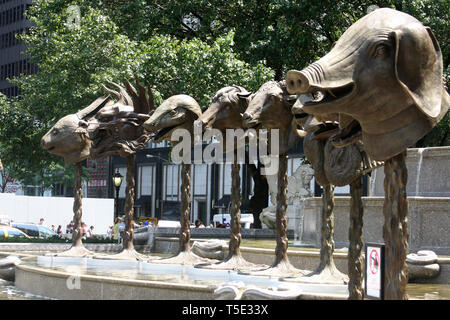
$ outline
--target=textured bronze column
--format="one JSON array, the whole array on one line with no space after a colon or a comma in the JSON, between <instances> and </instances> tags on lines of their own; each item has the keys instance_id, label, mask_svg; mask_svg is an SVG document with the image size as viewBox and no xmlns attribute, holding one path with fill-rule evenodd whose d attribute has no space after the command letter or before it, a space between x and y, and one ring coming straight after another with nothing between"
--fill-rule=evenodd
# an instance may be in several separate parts
<instances>
[{"instance_id":1,"label":"textured bronze column","mask_svg":"<svg viewBox=\"0 0 450 320\"><path fill-rule=\"evenodd\" d=\"M323 194L322 199L323 205L321 219L322 219L321 228L321 241L320 260L320 264L317 270L321 270L325 269L325 267L333 265L334 266L333 254L335 246L334 241L334 216L333 212L334 206L334 186L330 184L323 187Z\"/></svg>"},{"instance_id":2,"label":"textured bronze column","mask_svg":"<svg viewBox=\"0 0 450 320\"><path fill-rule=\"evenodd\" d=\"M242 237L241 232L240 218L241 212L240 213L241 199L240 176L240 164L234 161L232 165L232 179L231 202L231 213L230 211L231 219L230 227L231 235L229 245L229 251L228 258L240 255L240 245Z\"/></svg>"},{"instance_id":3,"label":"textured bronze column","mask_svg":"<svg viewBox=\"0 0 450 320\"><path fill-rule=\"evenodd\" d=\"M190 252L190 179L191 165L183 163L182 166L181 178L182 180L180 190L181 194L180 217L180 222L181 226L180 231L180 237L179 241L180 247L180 252Z\"/></svg>"},{"instance_id":4,"label":"textured bronze column","mask_svg":"<svg viewBox=\"0 0 450 320\"><path fill-rule=\"evenodd\" d=\"M407 213L408 215L408 207L406 191L407 177L407 168L405 162L406 150L385 162L385 178L384 182L385 196L384 206L383 210L385 218L385 223L383 227L383 237L386 245L385 258L385 299L394 300L401 300L408 299L406 292L406 286L408 281L407 274L406 256L408 252L408 239L409 235Z\"/></svg>"},{"instance_id":5,"label":"textured bronze column","mask_svg":"<svg viewBox=\"0 0 450 320\"><path fill-rule=\"evenodd\" d=\"M82 257L87 256L95 254L85 248L82 242L82 182L82 165L80 161L74 164L74 193L73 214L74 212L73 220L74 224L72 238L72 245L70 249L65 251L50 255L68 257Z\"/></svg>"},{"instance_id":6,"label":"textured bronze column","mask_svg":"<svg viewBox=\"0 0 450 320\"><path fill-rule=\"evenodd\" d=\"M126 218L124 235L123 240L123 250L133 250L134 248L133 239L134 241L134 223L133 219L134 213L134 206L135 184L134 173L135 175L134 164L135 157L133 153L132 155L127 155L127 163L126 184L126 188L125 192L126 196L124 209Z\"/></svg>"},{"instance_id":7,"label":"textured bronze column","mask_svg":"<svg viewBox=\"0 0 450 320\"><path fill-rule=\"evenodd\" d=\"M362 231L363 225L363 211L362 195L363 191L362 176L353 181L350 185L351 202L350 209L349 245L348 256L348 272L349 280L348 287L350 300L362 300L364 297L363 278L364 270L364 258L362 253L363 243Z\"/></svg>"},{"instance_id":8,"label":"textured bronze column","mask_svg":"<svg viewBox=\"0 0 450 320\"><path fill-rule=\"evenodd\" d=\"M83 247L82 240L82 220L81 222L82 216L82 185L81 181L82 173L82 165L80 161L74 164L75 171L74 174L74 196L73 211L74 215L73 219L74 223L72 238L72 247Z\"/></svg>"},{"instance_id":9,"label":"textured bronze column","mask_svg":"<svg viewBox=\"0 0 450 320\"><path fill-rule=\"evenodd\" d=\"M285 260L289 264L289 260L287 255L288 241L286 230L287 230L287 220L286 216L287 200L286 191L287 193L287 158L286 154L284 154L279 156L278 186L277 200L276 213L276 229L277 233L276 246L275 252L276 258L274 265L276 265L281 262Z\"/></svg>"}]
</instances>

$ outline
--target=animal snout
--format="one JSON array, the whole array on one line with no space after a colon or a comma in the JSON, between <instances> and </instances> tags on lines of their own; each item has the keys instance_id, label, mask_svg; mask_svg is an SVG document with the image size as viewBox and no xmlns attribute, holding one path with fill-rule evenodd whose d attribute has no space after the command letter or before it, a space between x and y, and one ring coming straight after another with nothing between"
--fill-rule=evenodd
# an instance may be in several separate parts
<instances>
[{"instance_id":1,"label":"animal snout","mask_svg":"<svg viewBox=\"0 0 450 320\"><path fill-rule=\"evenodd\" d=\"M143 123L143 125L144 129L149 132L152 132L156 130L156 126L154 122L149 120L148 120Z\"/></svg>"},{"instance_id":2,"label":"animal snout","mask_svg":"<svg viewBox=\"0 0 450 320\"><path fill-rule=\"evenodd\" d=\"M249 128L255 126L258 122L257 120L253 118L251 114L247 112L245 112L242 116L242 118L243 126Z\"/></svg>"},{"instance_id":3,"label":"animal snout","mask_svg":"<svg viewBox=\"0 0 450 320\"><path fill-rule=\"evenodd\" d=\"M44 149L46 149L47 143L46 138L45 140L45 135L43 138L42 136L40 143L41 143L41 147Z\"/></svg>"},{"instance_id":4,"label":"animal snout","mask_svg":"<svg viewBox=\"0 0 450 320\"><path fill-rule=\"evenodd\" d=\"M286 79L287 91L291 94L298 94L307 93L310 87L309 81L305 74L301 71L293 70L289 70L286 75Z\"/></svg>"}]
</instances>

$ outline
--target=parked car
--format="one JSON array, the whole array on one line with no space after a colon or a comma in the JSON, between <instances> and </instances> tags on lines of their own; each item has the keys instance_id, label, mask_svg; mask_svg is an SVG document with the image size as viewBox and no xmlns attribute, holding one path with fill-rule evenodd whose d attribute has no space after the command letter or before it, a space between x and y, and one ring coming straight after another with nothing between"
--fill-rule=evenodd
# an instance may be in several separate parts
<instances>
[{"instance_id":1,"label":"parked car","mask_svg":"<svg viewBox=\"0 0 450 320\"><path fill-rule=\"evenodd\" d=\"M28 236L36 238L49 238L54 236L58 236L57 233L48 228L41 225L39 225L28 223L12 223L12 226L18 229L19 229L28 235Z\"/></svg>"},{"instance_id":2,"label":"parked car","mask_svg":"<svg viewBox=\"0 0 450 320\"><path fill-rule=\"evenodd\" d=\"M16 228L5 225L0 225L0 239L13 238L25 238L30 239L30 238L27 234L20 230Z\"/></svg>"}]
</instances>

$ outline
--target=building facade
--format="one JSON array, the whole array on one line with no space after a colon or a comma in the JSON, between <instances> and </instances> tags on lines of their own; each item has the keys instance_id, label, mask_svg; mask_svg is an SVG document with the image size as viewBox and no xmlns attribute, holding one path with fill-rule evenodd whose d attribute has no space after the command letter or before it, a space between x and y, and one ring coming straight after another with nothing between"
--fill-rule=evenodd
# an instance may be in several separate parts
<instances>
[{"instance_id":1,"label":"building facade","mask_svg":"<svg viewBox=\"0 0 450 320\"><path fill-rule=\"evenodd\" d=\"M25 18L25 12L32 4L32 0L0 0L0 92L9 97L19 95L19 89L6 79L11 79L16 76L30 74L37 72L37 66L31 63L28 55L24 54L26 50L26 46L17 39L16 35L22 33L27 32L31 26L31 22Z\"/></svg>"}]
</instances>

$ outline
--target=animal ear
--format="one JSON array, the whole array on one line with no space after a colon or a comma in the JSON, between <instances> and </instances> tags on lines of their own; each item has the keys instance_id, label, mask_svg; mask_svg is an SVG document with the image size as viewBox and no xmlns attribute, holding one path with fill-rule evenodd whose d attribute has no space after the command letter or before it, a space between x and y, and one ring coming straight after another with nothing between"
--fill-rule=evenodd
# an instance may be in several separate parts
<instances>
[{"instance_id":1,"label":"animal ear","mask_svg":"<svg viewBox=\"0 0 450 320\"><path fill-rule=\"evenodd\" d=\"M105 106L110 99L109 97L101 97L97 99L96 99L92 104L76 113L79 119L83 119L84 120L89 118L96 114L99 110Z\"/></svg>"},{"instance_id":2,"label":"animal ear","mask_svg":"<svg viewBox=\"0 0 450 320\"><path fill-rule=\"evenodd\" d=\"M401 86L404 90L411 98L417 106L433 123L437 122L441 112L442 88L442 80L443 66L442 53L438 43L430 28L417 24L412 24L403 29L392 32L395 42L395 74Z\"/></svg>"}]
</instances>

